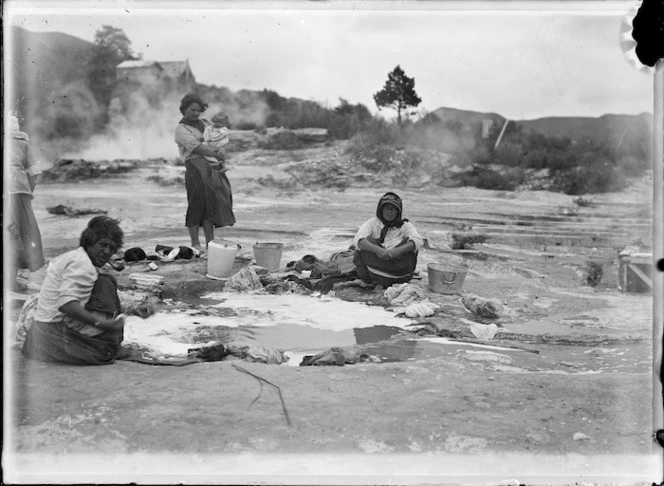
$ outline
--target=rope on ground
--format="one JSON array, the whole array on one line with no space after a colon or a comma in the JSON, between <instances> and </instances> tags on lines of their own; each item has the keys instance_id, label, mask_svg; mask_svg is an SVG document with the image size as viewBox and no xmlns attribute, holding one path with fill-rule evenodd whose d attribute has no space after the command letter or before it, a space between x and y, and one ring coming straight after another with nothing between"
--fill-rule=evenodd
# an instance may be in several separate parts
<instances>
[{"instance_id":1,"label":"rope on ground","mask_svg":"<svg viewBox=\"0 0 664 486\"><path fill-rule=\"evenodd\" d=\"M261 385L261 390L256 398L252 401L251 405L256 402L262 393L263 389L263 382L277 389L281 403L282 407L288 426L291 426L291 423L287 409L281 392L280 387L257 375L245 369L234 364L231 365L239 371L247 374L257 379Z\"/></svg>"}]
</instances>

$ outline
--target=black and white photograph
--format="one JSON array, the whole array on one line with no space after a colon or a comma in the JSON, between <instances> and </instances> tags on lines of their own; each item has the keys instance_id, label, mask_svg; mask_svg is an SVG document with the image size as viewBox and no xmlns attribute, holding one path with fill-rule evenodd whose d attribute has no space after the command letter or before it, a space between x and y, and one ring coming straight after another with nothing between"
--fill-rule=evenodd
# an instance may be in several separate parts
<instances>
[{"instance_id":1,"label":"black and white photograph","mask_svg":"<svg viewBox=\"0 0 664 486\"><path fill-rule=\"evenodd\" d=\"M240 1L13 1L3 2L3 482L7 484L267 484L650 485L664 481L664 433L661 375L664 280L664 7L663 1Z\"/></svg>"}]
</instances>

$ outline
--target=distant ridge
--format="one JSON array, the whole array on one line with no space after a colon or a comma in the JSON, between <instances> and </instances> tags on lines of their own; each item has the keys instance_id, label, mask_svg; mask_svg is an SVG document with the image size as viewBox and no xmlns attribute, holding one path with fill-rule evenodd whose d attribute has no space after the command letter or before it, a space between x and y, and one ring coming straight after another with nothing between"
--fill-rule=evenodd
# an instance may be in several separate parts
<instances>
[{"instance_id":1,"label":"distant ridge","mask_svg":"<svg viewBox=\"0 0 664 486\"><path fill-rule=\"evenodd\" d=\"M10 26L11 46L9 68L9 76L13 85L15 96L18 100L22 98L43 100L46 95L53 90L69 83L81 80L87 72L93 49L94 44L67 34L56 32L35 33L16 26Z\"/></svg>"},{"instance_id":2,"label":"distant ridge","mask_svg":"<svg viewBox=\"0 0 664 486\"><path fill-rule=\"evenodd\" d=\"M526 132L538 131L548 136L563 137L568 137L573 140L587 139L604 143L608 141L617 143L634 137L640 139L649 140L652 126L652 115L648 113L642 113L637 115L617 114L607 114L597 117L577 117L573 116L557 117L546 117L529 120L512 120L523 127ZM443 122L451 121L460 123L468 127L488 119L502 125L507 118L495 113L487 113L444 107L432 111Z\"/></svg>"}]
</instances>

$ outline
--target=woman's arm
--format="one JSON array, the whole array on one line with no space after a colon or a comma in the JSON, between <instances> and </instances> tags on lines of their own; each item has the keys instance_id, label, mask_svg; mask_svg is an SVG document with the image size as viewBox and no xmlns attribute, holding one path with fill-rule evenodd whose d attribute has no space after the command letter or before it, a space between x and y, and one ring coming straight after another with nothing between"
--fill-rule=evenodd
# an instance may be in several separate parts
<instances>
[{"instance_id":1,"label":"woman's arm","mask_svg":"<svg viewBox=\"0 0 664 486\"><path fill-rule=\"evenodd\" d=\"M124 316L119 316L113 319L102 319L88 311L77 301L71 301L59 307L59 310L68 316L76 320L99 328L103 330L118 330L124 327Z\"/></svg>"},{"instance_id":2,"label":"woman's arm","mask_svg":"<svg viewBox=\"0 0 664 486\"><path fill-rule=\"evenodd\" d=\"M206 156L210 156L214 157L219 158L219 150L213 148L205 143L201 143L200 145L192 150L192 153L199 155Z\"/></svg>"},{"instance_id":3,"label":"woman's arm","mask_svg":"<svg viewBox=\"0 0 664 486\"><path fill-rule=\"evenodd\" d=\"M395 258L403 254L408 252L415 251L417 247L414 241L409 240L405 243L386 251L388 254L388 258Z\"/></svg>"},{"instance_id":4,"label":"woman's arm","mask_svg":"<svg viewBox=\"0 0 664 486\"><path fill-rule=\"evenodd\" d=\"M358 241L358 247L363 250L371 252L375 254L382 260L389 260L389 255L388 250L380 246L373 243L366 238L363 238Z\"/></svg>"}]
</instances>

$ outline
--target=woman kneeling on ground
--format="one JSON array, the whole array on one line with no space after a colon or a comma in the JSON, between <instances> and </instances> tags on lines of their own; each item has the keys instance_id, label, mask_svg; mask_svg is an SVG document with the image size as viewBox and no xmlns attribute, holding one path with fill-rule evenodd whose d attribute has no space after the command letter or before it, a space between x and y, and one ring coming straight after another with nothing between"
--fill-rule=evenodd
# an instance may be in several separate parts
<instances>
[{"instance_id":1,"label":"woman kneeling on ground","mask_svg":"<svg viewBox=\"0 0 664 486\"><path fill-rule=\"evenodd\" d=\"M424 242L414 226L406 219L402 219L403 204L401 199L396 193L388 192L381 197L377 205L376 216L366 221L360 228L354 239L353 245L356 249L354 259L358 275L364 282L377 284L388 287L394 284L410 281L416 268L418 251Z\"/></svg>"},{"instance_id":2,"label":"woman kneeling on ground","mask_svg":"<svg viewBox=\"0 0 664 486\"><path fill-rule=\"evenodd\" d=\"M81 247L54 258L48 265L47 274L40 291L34 321L29 327L23 349L24 356L45 361L54 361L82 365L111 364L120 350L125 323L117 292L117 283L114 277L99 271L123 244L123 233L119 226L119 221L106 216L99 216L90 220L79 241ZM132 313L146 317L154 312L148 304L133 309Z\"/></svg>"}]
</instances>

